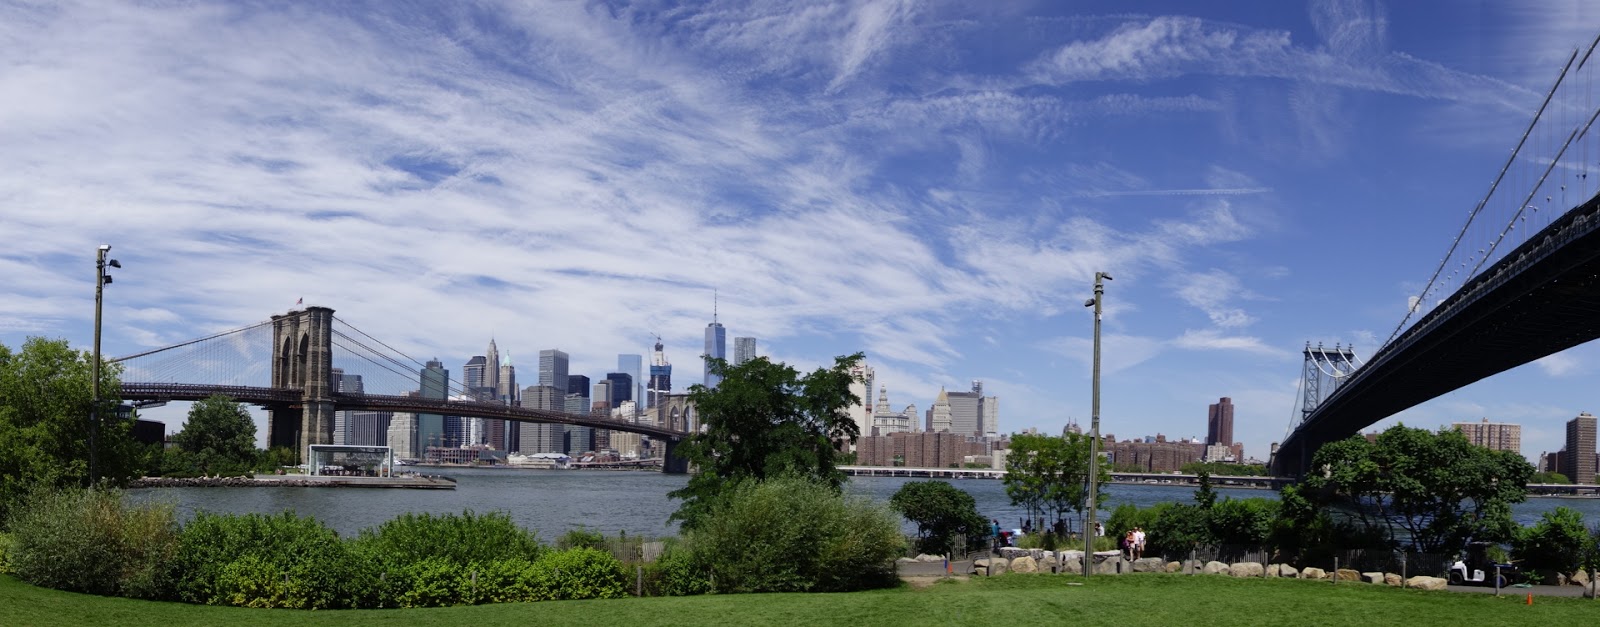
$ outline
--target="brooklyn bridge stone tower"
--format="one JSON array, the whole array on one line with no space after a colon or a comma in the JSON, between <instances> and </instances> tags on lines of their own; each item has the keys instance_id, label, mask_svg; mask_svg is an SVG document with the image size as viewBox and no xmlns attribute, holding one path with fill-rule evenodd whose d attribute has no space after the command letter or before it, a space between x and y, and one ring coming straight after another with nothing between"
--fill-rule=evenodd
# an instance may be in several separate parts
<instances>
[{"instance_id":1,"label":"brooklyn bridge stone tower","mask_svg":"<svg viewBox=\"0 0 1600 627\"><path fill-rule=\"evenodd\" d=\"M301 390L299 403L268 407L268 447L292 447L302 456L306 455L311 444L331 444L333 438L335 409L332 380L332 327L334 310L324 307L312 306L272 317L273 339L271 378L273 388Z\"/></svg>"}]
</instances>

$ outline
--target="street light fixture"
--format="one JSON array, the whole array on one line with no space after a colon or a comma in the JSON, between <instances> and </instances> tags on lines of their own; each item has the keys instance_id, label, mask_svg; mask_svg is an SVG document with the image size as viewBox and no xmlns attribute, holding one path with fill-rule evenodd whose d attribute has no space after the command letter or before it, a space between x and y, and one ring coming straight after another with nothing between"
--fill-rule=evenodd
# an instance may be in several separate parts
<instances>
[{"instance_id":1,"label":"street light fixture","mask_svg":"<svg viewBox=\"0 0 1600 627\"><path fill-rule=\"evenodd\" d=\"M107 259L107 255L111 248L109 244L102 244L97 249L94 335L92 373L92 397L91 418L89 426L89 477L91 486L98 483L98 461L97 434L100 420L101 402L101 331L103 290L105 285L113 283L112 275L107 274L107 267L122 268L116 259Z\"/></svg>"},{"instance_id":2,"label":"street light fixture","mask_svg":"<svg viewBox=\"0 0 1600 627\"><path fill-rule=\"evenodd\" d=\"M1113 280L1111 276L1104 272L1095 272L1094 297L1085 302L1085 306L1094 308L1091 424L1089 456L1089 477L1087 499L1087 521L1085 525L1085 551L1083 567L1083 573L1086 578L1091 574L1093 566L1094 544L1097 529L1096 516L1096 500L1098 488L1098 449L1100 442L1099 424L1100 412L1100 387L1101 321L1103 306L1103 281Z\"/></svg>"}]
</instances>

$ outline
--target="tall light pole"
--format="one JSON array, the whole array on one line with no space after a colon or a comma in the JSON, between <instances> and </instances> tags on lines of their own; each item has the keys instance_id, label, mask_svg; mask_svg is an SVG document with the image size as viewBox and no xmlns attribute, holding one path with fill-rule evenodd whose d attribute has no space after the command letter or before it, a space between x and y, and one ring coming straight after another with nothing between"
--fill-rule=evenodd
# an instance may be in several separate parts
<instances>
[{"instance_id":1,"label":"tall light pole","mask_svg":"<svg viewBox=\"0 0 1600 627\"><path fill-rule=\"evenodd\" d=\"M1086 578L1090 575L1093 567L1094 541L1096 534L1096 502L1098 487L1098 447L1100 443L1099 421L1100 415L1100 386L1101 320L1103 308L1103 281L1113 280L1111 276L1104 272L1095 272L1094 298L1087 300L1084 306L1092 306L1094 310L1092 378L1092 411L1088 471L1089 475L1087 499L1087 521L1085 527L1085 553L1083 573Z\"/></svg>"},{"instance_id":2,"label":"tall light pole","mask_svg":"<svg viewBox=\"0 0 1600 627\"><path fill-rule=\"evenodd\" d=\"M120 263L114 259L106 259L111 245L102 244L97 249L95 306L92 376L92 395L91 418L89 426L89 476L91 486L98 482L98 463L97 434L100 420L101 400L101 330L103 291L104 286L113 282L112 277L106 271L107 267L121 268Z\"/></svg>"}]
</instances>

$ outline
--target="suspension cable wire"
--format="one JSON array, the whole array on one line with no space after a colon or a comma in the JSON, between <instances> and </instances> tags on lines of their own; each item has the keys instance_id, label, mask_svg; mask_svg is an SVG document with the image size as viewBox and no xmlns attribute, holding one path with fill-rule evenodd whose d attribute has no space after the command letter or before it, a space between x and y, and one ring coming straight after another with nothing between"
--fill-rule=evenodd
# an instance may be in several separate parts
<instances>
[{"instance_id":1,"label":"suspension cable wire","mask_svg":"<svg viewBox=\"0 0 1600 627\"><path fill-rule=\"evenodd\" d=\"M415 376L415 372L411 372L406 369L397 369L370 356L362 353L342 344L341 345L336 339L333 343L334 346L344 349L353 357L363 360L404 379L408 379ZM349 339L341 337L339 339Z\"/></svg>"},{"instance_id":2,"label":"suspension cable wire","mask_svg":"<svg viewBox=\"0 0 1600 627\"><path fill-rule=\"evenodd\" d=\"M370 335L366 333L354 325L336 316L335 320L342 323L363 336L375 342L393 352L410 360L420 367L426 367L421 361L417 360Z\"/></svg>"},{"instance_id":3,"label":"suspension cable wire","mask_svg":"<svg viewBox=\"0 0 1600 627\"><path fill-rule=\"evenodd\" d=\"M335 329L334 334L359 347L372 355L383 359L407 373L401 376L409 377L416 373L412 366L370 346L353 337ZM462 396L471 396L469 389L462 381L446 378L446 392L447 396L454 392ZM365 333L361 332L362 335L406 358L422 368L426 368L425 364L418 363L407 355L391 347L379 340ZM347 326L359 332L360 330L347 322L339 320ZM400 373L391 368L384 367L391 372ZM362 356L370 362L373 358ZM354 349L343 347L354 353Z\"/></svg>"},{"instance_id":4,"label":"suspension cable wire","mask_svg":"<svg viewBox=\"0 0 1600 627\"><path fill-rule=\"evenodd\" d=\"M392 355L385 354L340 331L334 330L333 335L355 345L365 351L370 355L381 358L404 371L417 371L411 365L394 358ZM345 346L346 350L355 350Z\"/></svg>"},{"instance_id":5,"label":"suspension cable wire","mask_svg":"<svg viewBox=\"0 0 1600 627\"><path fill-rule=\"evenodd\" d=\"M172 345L108 360L111 363L117 363L162 352L168 350L187 346L228 335L247 331L271 324L272 320L262 322L218 333L208 336Z\"/></svg>"},{"instance_id":6,"label":"suspension cable wire","mask_svg":"<svg viewBox=\"0 0 1600 627\"><path fill-rule=\"evenodd\" d=\"M1542 186L1574 139L1579 136L1580 130L1575 127L1548 165L1539 179L1538 185ZM1488 245L1488 252L1492 253L1510 230L1515 221L1517 216L1521 214L1520 209L1512 220L1499 234L1492 243ZM1596 109L1581 130L1585 135L1600 116L1600 109ZM1472 270L1472 275L1476 275L1478 271L1484 264L1488 257L1487 252L1483 258L1478 260L1477 264ZM1530 200L1537 192L1537 187L1523 201Z\"/></svg>"},{"instance_id":7,"label":"suspension cable wire","mask_svg":"<svg viewBox=\"0 0 1600 627\"><path fill-rule=\"evenodd\" d=\"M1469 214L1468 220L1451 245L1446 255L1446 260L1438 266L1423 289L1424 294L1431 288L1457 249L1462 240L1470 231L1473 221L1491 199L1507 172L1516 161L1517 157L1528 138L1538 125L1539 121L1576 59L1578 50L1574 49L1559 75L1534 115L1532 120L1486 194ZM1407 313L1384 344L1386 346L1400 334L1413 314L1409 309Z\"/></svg>"}]
</instances>

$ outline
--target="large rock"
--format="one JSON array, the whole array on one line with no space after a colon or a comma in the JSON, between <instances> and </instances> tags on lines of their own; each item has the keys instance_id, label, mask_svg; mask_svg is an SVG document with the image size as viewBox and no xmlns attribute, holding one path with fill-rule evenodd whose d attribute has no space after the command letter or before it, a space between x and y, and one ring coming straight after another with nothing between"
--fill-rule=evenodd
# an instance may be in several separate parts
<instances>
[{"instance_id":1,"label":"large rock","mask_svg":"<svg viewBox=\"0 0 1600 627\"><path fill-rule=\"evenodd\" d=\"M1054 555L1047 555L1038 561L1038 568L1040 572L1048 572L1053 573L1058 572L1060 565L1057 559Z\"/></svg>"},{"instance_id":2,"label":"large rock","mask_svg":"<svg viewBox=\"0 0 1600 627\"><path fill-rule=\"evenodd\" d=\"M918 562L937 563L943 562L945 558L939 555L921 554L914 559Z\"/></svg>"},{"instance_id":3,"label":"large rock","mask_svg":"<svg viewBox=\"0 0 1600 627\"><path fill-rule=\"evenodd\" d=\"M1183 564L1173 560L1165 565L1164 572L1169 573L1177 573L1183 570Z\"/></svg>"},{"instance_id":4,"label":"large rock","mask_svg":"<svg viewBox=\"0 0 1600 627\"><path fill-rule=\"evenodd\" d=\"M1302 575L1296 568L1288 564L1280 564L1279 576L1285 578L1298 578Z\"/></svg>"},{"instance_id":5,"label":"large rock","mask_svg":"<svg viewBox=\"0 0 1600 627\"><path fill-rule=\"evenodd\" d=\"M1413 576L1406 580L1406 587L1422 590L1445 590L1448 582L1443 578L1427 576Z\"/></svg>"},{"instance_id":6,"label":"large rock","mask_svg":"<svg viewBox=\"0 0 1600 627\"><path fill-rule=\"evenodd\" d=\"M1588 584L1590 579L1587 571L1581 570L1573 573L1569 579L1569 583L1576 585L1583 586Z\"/></svg>"},{"instance_id":7,"label":"large rock","mask_svg":"<svg viewBox=\"0 0 1600 627\"><path fill-rule=\"evenodd\" d=\"M1023 556L1030 555L1030 550L1016 547L1002 547L1000 550L1001 557L1010 560Z\"/></svg>"},{"instance_id":8,"label":"large rock","mask_svg":"<svg viewBox=\"0 0 1600 627\"><path fill-rule=\"evenodd\" d=\"M1316 580L1326 579L1328 575L1327 572L1320 568L1312 567L1308 567L1301 571L1302 578Z\"/></svg>"},{"instance_id":9,"label":"large rock","mask_svg":"<svg viewBox=\"0 0 1600 627\"><path fill-rule=\"evenodd\" d=\"M1260 563L1254 562L1241 562L1229 565L1229 575L1240 578L1255 577L1262 577L1264 573L1264 568Z\"/></svg>"},{"instance_id":10,"label":"large rock","mask_svg":"<svg viewBox=\"0 0 1600 627\"><path fill-rule=\"evenodd\" d=\"M1355 570L1340 568L1334 574L1335 580L1341 582L1357 582L1361 581L1361 573Z\"/></svg>"},{"instance_id":11,"label":"large rock","mask_svg":"<svg viewBox=\"0 0 1600 627\"><path fill-rule=\"evenodd\" d=\"M1119 552L1096 552L1094 556L1093 574L1121 574L1124 570L1124 560Z\"/></svg>"},{"instance_id":12,"label":"large rock","mask_svg":"<svg viewBox=\"0 0 1600 627\"><path fill-rule=\"evenodd\" d=\"M1201 569L1200 573L1211 575L1228 573L1229 569L1228 565L1218 561L1209 561Z\"/></svg>"},{"instance_id":13,"label":"large rock","mask_svg":"<svg viewBox=\"0 0 1600 627\"><path fill-rule=\"evenodd\" d=\"M1083 557L1084 553L1081 551L1062 551L1058 556L1061 572L1075 574L1082 574L1083 570Z\"/></svg>"},{"instance_id":14,"label":"large rock","mask_svg":"<svg viewBox=\"0 0 1600 627\"><path fill-rule=\"evenodd\" d=\"M993 576L1004 574L1008 571L1009 561L1003 558L995 558L990 560L988 575Z\"/></svg>"},{"instance_id":15,"label":"large rock","mask_svg":"<svg viewBox=\"0 0 1600 627\"><path fill-rule=\"evenodd\" d=\"M1037 562L1031 555L1024 555L1019 557L1012 559L1009 565L1009 569L1013 572L1020 573L1037 573L1039 569Z\"/></svg>"},{"instance_id":16,"label":"large rock","mask_svg":"<svg viewBox=\"0 0 1600 627\"><path fill-rule=\"evenodd\" d=\"M1151 557L1147 558L1141 558L1133 561L1132 566L1132 572L1163 572L1166 563L1160 558Z\"/></svg>"},{"instance_id":17,"label":"large rock","mask_svg":"<svg viewBox=\"0 0 1600 627\"><path fill-rule=\"evenodd\" d=\"M1584 585L1584 592L1583 594L1584 598L1594 599L1597 595L1597 591L1600 591L1600 580L1591 580L1590 582Z\"/></svg>"},{"instance_id":18,"label":"large rock","mask_svg":"<svg viewBox=\"0 0 1600 627\"><path fill-rule=\"evenodd\" d=\"M1385 574L1381 572L1365 572L1361 573L1361 579L1367 583L1376 584L1381 584L1385 583Z\"/></svg>"},{"instance_id":19,"label":"large rock","mask_svg":"<svg viewBox=\"0 0 1600 627\"><path fill-rule=\"evenodd\" d=\"M1392 573L1385 573L1383 576L1383 584L1394 587L1402 587L1403 581L1400 575Z\"/></svg>"},{"instance_id":20,"label":"large rock","mask_svg":"<svg viewBox=\"0 0 1600 627\"><path fill-rule=\"evenodd\" d=\"M992 561L991 559L984 558L974 559L969 574L977 576L987 576L989 573L989 567Z\"/></svg>"},{"instance_id":21,"label":"large rock","mask_svg":"<svg viewBox=\"0 0 1600 627\"><path fill-rule=\"evenodd\" d=\"M1201 572L1205 563L1197 560L1183 560L1180 565L1180 572L1186 574L1193 574Z\"/></svg>"}]
</instances>

